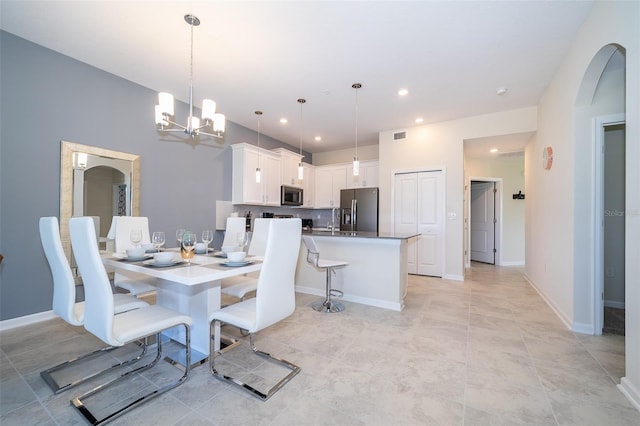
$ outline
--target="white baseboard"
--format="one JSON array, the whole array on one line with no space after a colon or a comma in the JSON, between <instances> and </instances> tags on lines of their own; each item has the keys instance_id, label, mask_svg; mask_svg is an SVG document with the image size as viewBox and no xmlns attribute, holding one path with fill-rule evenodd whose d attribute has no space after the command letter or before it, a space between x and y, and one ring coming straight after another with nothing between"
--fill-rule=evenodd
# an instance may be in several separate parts
<instances>
[{"instance_id":1,"label":"white baseboard","mask_svg":"<svg viewBox=\"0 0 640 426\"><path fill-rule=\"evenodd\" d=\"M500 263L499 266L525 266L525 262L523 261L504 261Z\"/></svg>"},{"instance_id":2,"label":"white baseboard","mask_svg":"<svg viewBox=\"0 0 640 426\"><path fill-rule=\"evenodd\" d=\"M522 274L525 279L534 289L562 322L569 330L575 331L577 330L573 330L573 325L569 318L564 315L561 310L556 307L552 302L544 293L530 278L526 273ZM584 334L594 334L591 330L590 332Z\"/></svg>"},{"instance_id":3,"label":"white baseboard","mask_svg":"<svg viewBox=\"0 0 640 426\"><path fill-rule=\"evenodd\" d=\"M47 311L6 320L0 321L0 331L7 330L22 326L29 325L57 318L59 317L51 310Z\"/></svg>"},{"instance_id":4,"label":"white baseboard","mask_svg":"<svg viewBox=\"0 0 640 426\"><path fill-rule=\"evenodd\" d=\"M604 300L604 306L607 307L621 309L625 309L625 302L622 302L610 300Z\"/></svg>"},{"instance_id":5,"label":"white baseboard","mask_svg":"<svg viewBox=\"0 0 640 426\"><path fill-rule=\"evenodd\" d=\"M626 377L622 377L619 385L617 385L618 388L625 396L638 411L640 411L640 392Z\"/></svg>"},{"instance_id":6,"label":"white baseboard","mask_svg":"<svg viewBox=\"0 0 640 426\"><path fill-rule=\"evenodd\" d=\"M462 275L448 274L446 274L441 278L456 281L464 281L464 276Z\"/></svg>"},{"instance_id":7,"label":"white baseboard","mask_svg":"<svg viewBox=\"0 0 640 426\"><path fill-rule=\"evenodd\" d=\"M382 300L361 297L352 295L346 293L341 297L335 299L338 301L342 300L385 309L397 311L402 311L404 308L404 302L398 303L390 302ZM321 297L325 297L325 292L316 288L301 286L296 286L295 291L300 293L313 295Z\"/></svg>"},{"instance_id":8,"label":"white baseboard","mask_svg":"<svg viewBox=\"0 0 640 426\"><path fill-rule=\"evenodd\" d=\"M571 330L577 333L590 335L594 335L594 329L593 324L586 323L582 323L574 322L571 327Z\"/></svg>"}]
</instances>

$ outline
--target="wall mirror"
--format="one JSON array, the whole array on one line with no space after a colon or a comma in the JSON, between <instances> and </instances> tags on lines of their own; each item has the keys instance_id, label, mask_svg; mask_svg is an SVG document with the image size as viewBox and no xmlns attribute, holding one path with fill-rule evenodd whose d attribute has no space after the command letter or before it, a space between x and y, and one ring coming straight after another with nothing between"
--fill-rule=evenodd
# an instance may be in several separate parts
<instances>
[{"instance_id":1,"label":"wall mirror","mask_svg":"<svg viewBox=\"0 0 640 426\"><path fill-rule=\"evenodd\" d=\"M74 216L92 216L100 218L97 233L101 240L105 241L113 216L122 215L139 216L139 211L140 157L137 155L69 142L61 140L60 197L60 230L62 243L68 259L73 263L68 224L70 218Z\"/></svg>"}]
</instances>

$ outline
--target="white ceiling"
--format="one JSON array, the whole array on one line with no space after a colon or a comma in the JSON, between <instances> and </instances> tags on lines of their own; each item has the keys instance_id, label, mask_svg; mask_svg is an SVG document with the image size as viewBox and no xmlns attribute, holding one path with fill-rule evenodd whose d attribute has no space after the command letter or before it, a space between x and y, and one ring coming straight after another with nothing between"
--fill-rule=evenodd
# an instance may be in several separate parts
<instances>
[{"instance_id":1,"label":"white ceiling","mask_svg":"<svg viewBox=\"0 0 640 426\"><path fill-rule=\"evenodd\" d=\"M214 99L229 121L257 130L256 110L262 110L261 132L298 148L302 128L304 149L313 153L352 147L355 141L355 91L350 85L359 81L358 145L377 144L378 132L413 127L418 116L428 123L536 105L593 4L593 1L386 1L382 2L302 1L277 2L265 1L4 1L0 1L1 29L157 91L169 91L182 101L188 101L190 29L182 17L193 12L202 22L194 31L194 98L197 106L205 97ZM302 126L297 98L305 98ZM399 88L408 88L409 94L401 99L396 93ZM153 105L149 105L149 126L153 126ZM505 95L495 95L498 87L509 88ZM281 116L289 119L287 126L279 123ZM321 143L312 140L317 134L322 137Z\"/></svg>"}]
</instances>

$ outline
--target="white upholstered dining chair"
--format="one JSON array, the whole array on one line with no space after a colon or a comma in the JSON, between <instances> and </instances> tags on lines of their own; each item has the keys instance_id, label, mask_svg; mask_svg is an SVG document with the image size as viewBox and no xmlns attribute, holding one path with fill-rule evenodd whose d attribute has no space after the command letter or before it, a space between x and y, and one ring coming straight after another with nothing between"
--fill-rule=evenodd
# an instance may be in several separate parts
<instances>
[{"instance_id":1,"label":"white upholstered dining chair","mask_svg":"<svg viewBox=\"0 0 640 426\"><path fill-rule=\"evenodd\" d=\"M111 346L123 346L134 341L155 335L157 348L155 359L147 364L124 372L119 376L100 385L82 395L72 399L72 405L83 415L86 420L95 425L107 422L181 384L188 378L191 363L190 330L192 319L188 316L159 305L154 305L114 315L114 305L109 280L97 247L90 218L76 217L69 220L69 227L72 245L80 271L84 279L85 293L85 312L84 325L85 329ZM157 364L162 355L162 345L161 332L177 326L185 326L185 370L183 375L174 381L157 389L153 387L144 395L135 394L132 400L126 400L124 406L97 418L85 403L86 399L102 392L112 385L130 375L147 369Z\"/></svg>"},{"instance_id":2,"label":"white upholstered dining chair","mask_svg":"<svg viewBox=\"0 0 640 426\"><path fill-rule=\"evenodd\" d=\"M39 230L42 246L52 274L53 282L53 297L52 306L54 313L71 325L80 326L84 325L85 309L85 302L76 302L76 286L70 265L65 255L60 236L59 223L57 217L42 217L39 221ZM109 368L101 371L85 373L83 377L62 384L57 382L53 375L95 356L116 349L112 345L75 358L57 365L41 372L41 376L53 391L57 394L117 367L137 361L146 353L146 345L143 345L142 352L136 357L130 360L115 364ZM148 306L146 302L129 295L119 294L112 294L115 314Z\"/></svg>"},{"instance_id":3,"label":"white upholstered dining chair","mask_svg":"<svg viewBox=\"0 0 640 426\"><path fill-rule=\"evenodd\" d=\"M243 301L247 294L257 289L258 278L256 276L244 275L222 279L221 284L221 293L235 297ZM261 257L265 255L266 248L269 232L269 223L275 219L267 218L256 218L254 221L252 235L248 250L246 255L253 256L257 256Z\"/></svg>"},{"instance_id":4,"label":"white upholstered dining chair","mask_svg":"<svg viewBox=\"0 0 640 426\"><path fill-rule=\"evenodd\" d=\"M237 246L238 242L237 241L238 232L244 234L246 231L246 217L228 217L226 220L225 234L223 240L222 247L227 246Z\"/></svg>"},{"instance_id":5,"label":"white upholstered dining chair","mask_svg":"<svg viewBox=\"0 0 640 426\"><path fill-rule=\"evenodd\" d=\"M132 229L140 229L142 232L142 237L141 244L150 243L150 235L148 221L148 217L134 216L114 216L110 231L115 241L115 253L125 253L127 249L133 248L133 244L130 239L130 234ZM129 271L116 271L114 275L114 285L126 290L132 295L137 296L156 291L155 278L149 277Z\"/></svg>"},{"instance_id":6,"label":"white upholstered dining chair","mask_svg":"<svg viewBox=\"0 0 640 426\"><path fill-rule=\"evenodd\" d=\"M254 334L290 316L295 311L295 273L300 245L301 227L301 219L280 219L269 222L269 235L256 293L256 297L225 307L213 313L210 318L211 339L209 359L211 372L218 379L237 386L262 400L268 399L301 371L300 367L257 349L254 344ZM218 371L215 366L214 334L219 328L221 322L248 331L251 350L258 356L278 363L291 371L275 385L265 392L259 390L249 385Z\"/></svg>"}]
</instances>

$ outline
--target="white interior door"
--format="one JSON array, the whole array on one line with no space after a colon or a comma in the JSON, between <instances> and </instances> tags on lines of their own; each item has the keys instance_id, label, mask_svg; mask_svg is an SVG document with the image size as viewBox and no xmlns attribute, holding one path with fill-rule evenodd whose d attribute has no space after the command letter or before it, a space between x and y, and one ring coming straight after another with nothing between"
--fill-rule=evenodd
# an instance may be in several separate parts
<instances>
[{"instance_id":1,"label":"white interior door","mask_svg":"<svg viewBox=\"0 0 640 426\"><path fill-rule=\"evenodd\" d=\"M472 261L477 261L491 264L495 264L495 190L495 182L471 182L470 206L471 210L470 217L471 225L470 238L471 236L470 249L470 257Z\"/></svg>"},{"instance_id":2,"label":"white interior door","mask_svg":"<svg viewBox=\"0 0 640 426\"><path fill-rule=\"evenodd\" d=\"M417 232L418 212L417 181L417 173L395 174L394 226L395 232L399 234L409 234ZM418 238L413 238L408 240L408 273L413 274L418 274L417 263Z\"/></svg>"},{"instance_id":3,"label":"white interior door","mask_svg":"<svg viewBox=\"0 0 640 426\"><path fill-rule=\"evenodd\" d=\"M413 274L439 276L443 276L443 254L444 248L443 211L444 195L442 177L442 171L435 171L431 172L423 172L399 174L395 174L394 213L394 229L396 233L404 234L419 233L420 237L410 239L408 243L408 273Z\"/></svg>"},{"instance_id":4,"label":"white interior door","mask_svg":"<svg viewBox=\"0 0 640 426\"><path fill-rule=\"evenodd\" d=\"M420 234L418 250L418 275L438 276L443 276L443 254L444 249L443 216L443 204L442 171L435 171L433 172L422 172L418 173L418 220L417 229Z\"/></svg>"}]
</instances>

